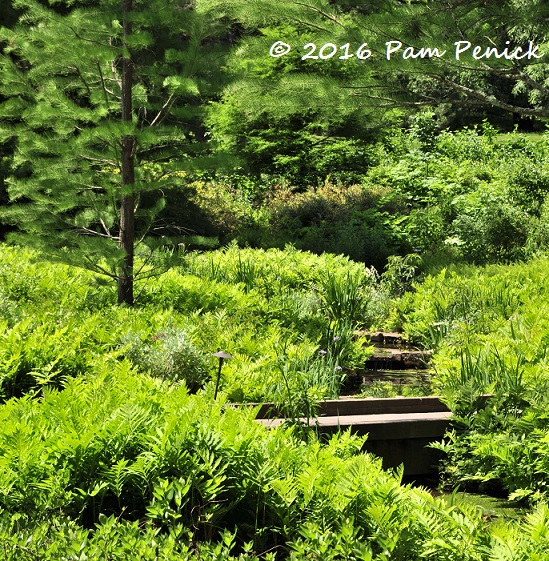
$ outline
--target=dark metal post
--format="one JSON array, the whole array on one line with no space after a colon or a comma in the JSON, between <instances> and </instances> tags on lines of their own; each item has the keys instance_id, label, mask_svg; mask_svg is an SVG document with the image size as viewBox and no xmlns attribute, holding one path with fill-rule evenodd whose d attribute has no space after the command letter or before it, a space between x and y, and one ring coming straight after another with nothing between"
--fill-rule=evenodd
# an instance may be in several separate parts
<instances>
[{"instance_id":1,"label":"dark metal post","mask_svg":"<svg viewBox=\"0 0 549 561\"><path fill-rule=\"evenodd\" d=\"M216 380L216 384L214 394L214 400L215 400L217 396L220 379L221 371L224 358L225 359L230 359L233 357L227 353L223 351L219 351L211 355L219 358L219 364L217 376Z\"/></svg>"}]
</instances>

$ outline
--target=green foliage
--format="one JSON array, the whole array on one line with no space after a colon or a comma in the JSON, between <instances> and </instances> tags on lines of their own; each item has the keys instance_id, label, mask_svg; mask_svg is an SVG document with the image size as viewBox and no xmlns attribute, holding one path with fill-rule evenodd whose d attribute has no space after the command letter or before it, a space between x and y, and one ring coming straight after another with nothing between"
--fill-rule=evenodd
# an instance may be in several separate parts
<instances>
[{"instance_id":1,"label":"green foliage","mask_svg":"<svg viewBox=\"0 0 549 561\"><path fill-rule=\"evenodd\" d=\"M291 243L301 249L318 253L327 252L343 254L381 270L390 254L401 250L406 244L388 219L387 209L383 203L383 197L386 191L375 187L347 186L327 181L322 187L309 189L301 193L285 189L276 190L268 203L270 212L269 231L261 233L259 240L260 245L280 245L284 243Z\"/></svg>"},{"instance_id":2,"label":"green foliage","mask_svg":"<svg viewBox=\"0 0 549 561\"><path fill-rule=\"evenodd\" d=\"M391 196L394 200L400 199L408 208L401 221L410 243L420 252L439 252L445 246L458 257L479 263L519 259L525 256L528 250L527 238L539 220L539 201L523 196L517 180L517 170L530 166L541 172L547 157L546 146L542 143L534 143L510 150L509 145L493 143L493 134L487 125L481 130L464 130L452 133L446 131L432 138L429 147L409 144L417 134L414 128L403 142L408 144L410 151L405 157L396 157L393 163L371 170L371 177L392 187ZM532 181L527 190L537 192ZM393 218L396 223L398 215Z\"/></svg>"},{"instance_id":3,"label":"green foliage","mask_svg":"<svg viewBox=\"0 0 549 561\"><path fill-rule=\"evenodd\" d=\"M418 123L412 123L409 131L393 129L387 132L384 139L371 146L373 161L360 179L360 184L351 184L325 177L321 183L298 187L289 177L279 177L265 173L256 178L237 175L195 182L192 212L187 207L193 229L205 235L214 235L256 247L284 247L288 242L306 251L341 253L381 271L393 255L420 254L426 263L456 260L480 263L517 261L544 251L547 246L546 162L549 157L547 139L543 137L531 140L517 133L508 134L503 141L496 142L494 129L486 123L479 127L452 132L432 133L432 119L427 115L428 132L420 132Z\"/></svg>"},{"instance_id":4,"label":"green foliage","mask_svg":"<svg viewBox=\"0 0 549 561\"><path fill-rule=\"evenodd\" d=\"M411 338L437 349L433 362L436 373L433 383L442 393L456 415L455 431L449 435L441 447L447 454L445 473L451 485L457 483L510 494L511 498L532 501L547 500L548 467L545 461L549 426L547 422L547 342L549 338L546 297L549 289L546 258L537 258L527 263L508 266L490 266L485 268L457 267L426 278L423 284L415 284L415 293L404 295L398 305L404 328ZM484 407L479 401L479 394L490 393L494 395Z\"/></svg>"},{"instance_id":5,"label":"green foliage","mask_svg":"<svg viewBox=\"0 0 549 561\"><path fill-rule=\"evenodd\" d=\"M297 559L323 555L328 559L404 559L426 556L436 559L488 559L500 546L500 525L491 530L476 509L460 510L420 490L401 486L399 476L381 471L380 461L359 452L363 441L344 433L322 445L312 431L290 428L268 431L252 420L254 412L237 410L226 400L272 400L295 420L314 417L317 400L337 394L345 366L360 358L362 343L352 339L353 328L377 291L389 290L364 266L334 255L316 256L294 250L240 250L234 245L216 252L182 254L181 267L141 286L144 308L115 307L111 292L90 273L33 262L31 253L3 246L0 261L0 290L7 315L3 321L1 350L4 398L28 392L25 397L8 399L0 407L0 549L7 559L124 556L136 551L144 559ZM465 358L472 379L478 370L497 367L489 381L500 380L501 394L486 411L468 414L483 377L476 376L468 403L464 391L455 408L470 424L471 436L446 445L459 477L474 466L477 478L497 478L517 497L538 498L545 495L546 446L544 389L528 382L543 379L528 364L500 349L499 355L487 350L481 364ZM516 349L524 347L532 327L517 314L528 277L539 283L547 270L542 261L530 265L514 288L493 281L499 269L494 268L485 292L470 268L471 283L478 287L462 296L480 309L492 298L495 313L474 316L485 322L511 314L517 316L512 328ZM547 546L547 537L533 529L545 520L542 506L527 523L509 529L511 551L532 553ZM220 400L212 400L213 382L189 396L216 368L206 355L221 347L234 357L223 366ZM435 308L452 328L467 306L437 304L422 311L425 325ZM447 278L442 275L425 283L433 293L458 302L459 275L453 275L453 290L434 289ZM413 260L395 263L385 282L392 286L415 266ZM533 354L544 361L542 334ZM510 467L521 466L520 478ZM17 369L19 379L8 376Z\"/></svg>"},{"instance_id":6,"label":"green foliage","mask_svg":"<svg viewBox=\"0 0 549 561\"><path fill-rule=\"evenodd\" d=\"M180 328L169 328L163 332L153 335L149 341L144 341L137 335L128 334L123 340L124 352L125 356L141 371L148 371L156 377L173 382L184 380L187 387L192 393L202 387L211 377L211 366L206 354L195 346L186 331Z\"/></svg>"},{"instance_id":7,"label":"green foliage","mask_svg":"<svg viewBox=\"0 0 549 561\"><path fill-rule=\"evenodd\" d=\"M29 318L14 325L11 329L6 328L8 324L0 322L0 362L0 397L4 399L15 396L19 396L31 390L49 386L60 387L71 377L85 373L99 358L101 352L101 361L111 361L117 356L115 352L102 354L100 342L91 334L101 323L97 317L91 317L83 325L72 320L62 327L47 324L33 323Z\"/></svg>"},{"instance_id":8,"label":"green foliage","mask_svg":"<svg viewBox=\"0 0 549 561\"><path fill-rule=\"evenodd\" d=\"M349 134L349 129L355 129L355 134L360 135L360 126L342 117L337 123L328 123L322 118L312 114L309 107L296 106L295 115L283 118L274 118L263 115L252 120L239 102L229 95L222 103L214 103L211 107L207 124L222 148L236 152L246 164L246 170L253 175L260 169L262 174L284 179L299 187L316 184L328 177L335 181L349 183L359 182L368 168L375 160L376 154L368 142L360 138L347 138L341 134Z\"/></svg>"},{"instance_id":9,"label":"green foliage","mask_svg":"<svg viewBox=\"0 0 549 561\"><path fill-rule=\"evenodd\" d=\"M165 206L164 191L179 184L185 171L217 167L224 158L209 158L200 125L205 103L222 89L221 66L231 43L228 31L244 4L236 0L224 3L222 10L218 4L206 0L180 6L167 5L161 0L114 3L108 0L84 0L77 5L71 0L42 4L26 0L12 3L18 8L19 22L13 29L0 28L0 144L14 145L10 174L7 179L10 204L1 211L2 221L18 228L8 236L15 241L38 249L56 260L90 269L119 281L119 302L133 305L133 277L146 277L157 272L146 260L134 269L134 252L145 256L170 240L163 238L150 239L151 232L173 235L172 225L154 221ZM254 16L262 22L264 13Z\"/></svg>"},{"instance_id":10,"label":"green foliage","mask_svg":"<svg viewBox=\"0 0 549 561\"><path fill-rule=\"evenodd\" d=\"M363 188L357 185L347 186L327 180L322 187L315 188L311 187L301 192L293 188L289 188L285 179L279 181L269 176L264 176L259 180L243 181L242 176L230 176L222 180L198 181L192 184L195 193L189 195L193 211L189 213L189 203L182 207L185 224L201 234L219 236L222 241L236 239L240 244L255 247L283 247L290 243L300 249L320 254L324 252L340 253L359 261L382 268L388 256L403 246L402 237L393 228L381 201L384 191L371 187Z\"/></svg>"},{"instance_id":11,"label":"green foliage","mask_svg":"<svg viewBox=\"0 0 549 561\"><path fill-rule=\"evenodd\" d=\"M501 529L492 532L476 509L451 506L422 490L400 485L400 475L383 472L379 460L359 452L363 440L346 433L333 437L324 445L314 438L305 444L289 429L268 430L252 420L253 412L233 409L202 395L189 395L185 389L132 371L127 361L98 371L93 375L71 380L63 391L48 390L41 401L24 398L7 402L0 409L0 541L8 559L24 559L31 555L53 560L64 554L75 557L140 555L145 559L312 559L319 555L329 559L406 559L427 556L436 559L488 559ZM548 533L536 533L548 515L542 508L527 520L516 551L531 552L547 546Z\"/></svg>"},{"instance_id":12,"label":"green foliage","mask_svg":"<svg viewBox=\"0 0 549 561\"><path fill-rule=\"evenodd\" d=\"M267 227L268 209L255 205L254 200L258 194L257 191L263 191L262 186L244 176L235 174L227 178L217 178L209 180L197 179L191 181L191 177L174 178L175 187L166 191L167 206L159 213L159 219L162 223L180 228L184 231L215 238L222 244L236 237L246 241L246 232ZM253 244L253 236L249 241Z\"/></svg>"},{"instance_id":13,"label":"green foliage","mask_svg":"<svg viewBox=\"0 0 549 561\"><path fill-rule=\"evenodd\" d=\"M377 291L375 275L362 265L332 255L316 256L289 248L285 250L240 250L234 244L222 250L206 253L184 253L180 255L181 270L173 269L156 279L150 279L139 285L138 302L143 306L134 310L113 308L113 296L95 275L66 267L51 268L42 263L31 263L34 254L3 247L0 256L0 302L4 318L0 323L0 388L2 399L49 387L62 387L68 378L88 373L104 362L126 356L138 370L174 382L185 382L190 390L195 391L204 386L210 391L216 364L210 354L221 348L235 357L226 363L222 373L221 388L236 401L265 401L280 397L280 371L289 371L289 387L309 395L311 401L338 395L345 367L360 365L369 351L354 336L354 329L365 324L373 312L368 308ZM337 286L338 303L329 289Z\"/></svg>"}]
</instances>

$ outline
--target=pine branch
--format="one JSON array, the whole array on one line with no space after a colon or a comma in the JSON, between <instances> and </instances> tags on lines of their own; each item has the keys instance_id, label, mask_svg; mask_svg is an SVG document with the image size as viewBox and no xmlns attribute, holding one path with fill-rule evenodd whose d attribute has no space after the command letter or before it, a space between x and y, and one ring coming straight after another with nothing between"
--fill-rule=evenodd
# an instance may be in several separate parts
<instances>
[{"instance_id":1,"label":"pine branch","mask_svg":"<svg viewBox=\"0 0 549 561\"><path fill-rule=\"evenodd\" d=\"M109 106L109 99L107 94L107 90L105 85L105 81L101 67L99 63L97 63L97 67L99 74L100 82L101 80L102 89L104 96L106 107L108 110Z\"/></svg>"},{"instance_id":2,"label":"pine branch","mask_svg":"<svg viewBox=\"0 0 549 561\"><path fill-rule=\"evenodd\" d=\"M318 8L309 4L304 3L300 2L295 2L296 5L304 7L314 12L335 23L340 26L344 29L347 27L341 22L333 15L329 14Z\"/></svg>"},{"instance_id":3,"label":"pine branch","mask_svg":"<svg viewBox=\"0 0 549 561\"><path fill-rule=\"evenodd\" d=\"M540 109L524 107L504 102L492 95L486 94L480 90L474 90L437 74L430 74L426 73L426 75L441 83L450 87L453 89L466 95L467 97L483 101L485 104L500 108L506 111L518 113L522 115L526 115L544 117L549 117L549 108L545 109L540 108Z\"/></svg>"},{"instance_id":4,"label":"pine branch","mask_svg":"<svg viewBox=\"0 0 549 561\"><path fill-rule=\"evenodd\" d=\"M77 228L76 229L76 230L90 236L99 237L111 240L116 238L116 236L112 236L109 234L104 234L88 228L82 226Z\"/></svg>"},{"instance_id":5,"label":"pine branch","mask_svg":"<svg viewBox=\"0 0 549 561\"><path fill-rule=\"evenodd\" d=\"M171 107L175 101L173 92L166 101L159 111L156 116L150 124L151 127L156 125L161 116L163 111L166 110L164 117L157 124L161 124L165 119L168 115Z\"/></svg>"},{"instance_id":6,"label":"pine branch","mask_svg":"<svg viewBox=\"0 0 549 561\"><path fill-rule=\"evenodd\" d=\"M90 203L95 211L97 217L106 235L109 239L113 239L115 237L111 234L110 230L105 223L101 213L94 200L93 201L93 197L89 196Z\"/></svg>"},{"instance_id":7,"label":"pine branch","mask_svg":"<svg viewBox=\"0 0 549 561\"><path fill-rule=\"evenodd\" d=\"M87 262L88 266L87 268L93 271L106 276L114 280L118 280L118 275L114 274L103 267L99 265L94 261L87 255L82 255L83 259Z\"/></svg>"},{"instance_id":8,"label":"pine branch","mask_svg":"<svg viewBox=\"0 0 549 561\"><path fill-rule=\"evenodd\" d=\"M118 162L111 160L88 156L83 154L79 156L82 160L92 162L101 163L105 164L114 168L118 168ZM98 188L97 186L93 186L93 188Z\"/></svg>"},{"instance_id":9,"label":"pine branch","mask_svg":"<svg viewBox=\"0 0 549 561\"><path fill-rule=\"evenodd\" d=\"M516 76L518 77L531 87L539 91L544 94L549 96L549 89L542 84L535 80L530 76L521 68Z\"/></svg>"}]
</instances>

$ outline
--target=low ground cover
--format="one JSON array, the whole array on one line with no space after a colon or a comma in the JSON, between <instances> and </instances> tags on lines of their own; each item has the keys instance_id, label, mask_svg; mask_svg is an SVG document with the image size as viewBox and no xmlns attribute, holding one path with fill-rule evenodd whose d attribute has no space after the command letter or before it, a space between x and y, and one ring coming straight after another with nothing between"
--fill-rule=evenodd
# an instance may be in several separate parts
<instances>
[{"instance_id":1,"label":"low ground cover","mask_svg":"<svg viewBox=\"0 0 549 561\"><path fill-rule=\"evenodd\" d=\"M179 267L171 269L159 278L150 279L139 287L138 306L132 309L115 306L112 289L92 273L63 266L53 266L32 261L37 256L20 248L2 247L0 258L0 308L1 312L0 395L4 399L48 386L62 387L68 378L88 372L104 362L115 362L125 355L138 370L174 382L185 383L192 392L204 386L210 392L216 364L211 354L221 348L232 355L222 371L221 390L234 401L300 401L303 406L319 398L337 396L346 368L360 363L369 351L352 335L356 326L364 325L375 311L377 290L375 272L345 258L328 255L316 256L289 248L285 250L241 250L233 246L207 254L182 254Z\"/></svg>"},{"instance_id":2,"label":"low ground cover","mask_svg":"<svg viewBox=\"0 0 549 561\"><path fill-rule=\"evenodd\" d=\"M401 485L400 475L384 472L378 459L360 452L362 441L345 433L323 444L313 435L286 428L269 431L253 422L253 412L234 410L229 404L234 398L289 400L295 413L338 388L339 365L362 359L363 347L344 332L379 315L387 298L373 272L342 257L312 255L291 249L266 252L230 248L212 253L184 255L179 267L141 287L140 305L133 309L115 306L113 291L95 276L75 269L35 262L36 255L21 249L2 247L0 259L0 303L2 318L0 366L3 403L0 407L0 549L5 559L172 559L472 559L543 559L549 544L547 508L541 503L522 521L488 523L476 507L450 505L423 490ZM210 351L222 348L234 356L223 372L221 398L213 401L214 364ZM404 297L400 306L418 314L412 297Z\"/></svg>"},{"instance_id":3,"label":"low ground cover","mask_svg":"<svg viewBox=\"0 0 549 561\"><path fill-rule=\"evenodd\" d=\"M406 294L395 308L392 315L393 327L401 326L410 337L436 349L433 364L435 371L434 385L444 396L457 417L455 431L449 435L443 448L448 455L446 472L450 482L478 486L509 495L512 499L547 500L549 493L548 443L549 439L548 407L549 403L549 380L547 370L549 331L547 294L549 289L549 271L547 257L539 257L528 262L509 265L493 265L485 267L457 266L447 268L417 284L415 292ZM485 410L477 407L477 396L482 393L494 393Z\"/></svg>"},{"instance_id":4,"label":"low ground cover","mask_svg":"<svg viewBox=\"0 0 549 561\"><path fill-rule=\"evenodd\" d=\"M224 559L337 559L341 560L434 559L544 559L549 543L549 511L543 505L527 516L525 522L488 524L477 508L452 506L421 489L401 485L399 475L382 471L380 460L359 452L362 440L344 433L321 445L312 434L305 442L291 429L268 430L253 421L253 412L232 409L204 394L189 395L185 388L133 371L127 359L87 375L70 380L63 391L45 390L41 400L29 396L10 400L0 408L0 549L5 560L34 559Z\"/></svg>"}]
</instances>

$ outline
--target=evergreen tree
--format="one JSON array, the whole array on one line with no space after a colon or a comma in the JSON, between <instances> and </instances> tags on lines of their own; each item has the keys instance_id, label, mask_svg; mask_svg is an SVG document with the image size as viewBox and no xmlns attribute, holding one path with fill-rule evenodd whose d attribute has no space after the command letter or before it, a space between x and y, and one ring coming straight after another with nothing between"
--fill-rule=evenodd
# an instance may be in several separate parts
<instances>
[{"instance_id":1,"label":"evergreen tree","mask_svg":"<svg viewBox=\"0 0 549 561\"><path fill-rule=\"evenodd\" d=\"M8 185L11 204L2 213L3 220L18 227L19 232L10 239L38 248L48 256L105 274L118 282L118 303L134 304L133 280L151 274L151 266L146 259L134 264L136 247L149 256L153 241L146 236L163 204L162 191L196 165L207 165L200 141L200 115L207 100L220 89L220 67L230 42L231 10L238 8L238 2L143 0L13 0L12 5L22 14L16 27L0 30L0 43L3 47L0 62L0 144L16 143Z\"/></svg>"},{"instance_id":2,"label":"evergreen tree","mask_svg":"<svg viewBox=\"0 0 549 561\"><path fill-rule=\"evenodd\" d=\"M387 2L383 11L373 17L357 19L357 26L376 40L379 47L383 47L383 63L385 83L391 85L392 91L386 89L383 99L388 107L393 103L415 107L449 104L456 106L491 108L524 116L545 118L549 116L549 89L546 84L549 77L549 4L536 0L503 0L496 2L486 2L482 0L439 0L404 3ZM387 61L387 41L393 46L402 45ZM429 56L428 47L437 47L442 56Z\"/></svg>"},{"instance_id":3,"label":"evergreen tree","mask_svg":"<svg viewBox=\"0 0 549 561\"><path fill-rule=\"evenodd\" d=\"M226 91L223 109L217 112L211 120L215 133L230 146L235 146L244 153L249 142L245 132L251 125L261 131L262 123L286 122L290 117L299 122L320 123L318 128L326 137L342 129L338 124L354 122L353 136L357 131L397 122L407 114L427 106L462 108L471 116L472 110L503 112L529 117L549 117L549 4L537 0L489 2L478 0L451 0L400 2L390 0L352 2L321 0L312 0L303 5L303 14L288 17L282 10L278 29L270 28L244 42L230 63L235 75L241 77ZM263 56L277 39L291 46L290 52L280 57ZM538 47L534 54L542 57L508 58L501 55L506 47L509 56L519 47L526 54L530 45ZM483 55L488 48L496 48L499 56L473 58L473 49L478 45ZM419 56L422 49L435 48L445 56ZM457 60L455 43L461 41L460 48L470 45ZM276 132L269 130L268 142L275 147ZM400 46L389 58L387 48Z\"/></svg>"},{"instance_id":4,"label":"evergreen tree","mask_svg":"<svg viewBox=\"0 0 549 561\"><path fill-rule=\"evenodd\" d=\"M13 148L10 143L0 144L0 207L8 201L5 181L9 171L10 163L13 152ZM3 6L0 12L0 27L12 27L17 21L17 14L11 5ZM4 238L5 228L0 219L0 240ZM3 100L0 95L0 104Z\"/></svg>"}]
</instances>

